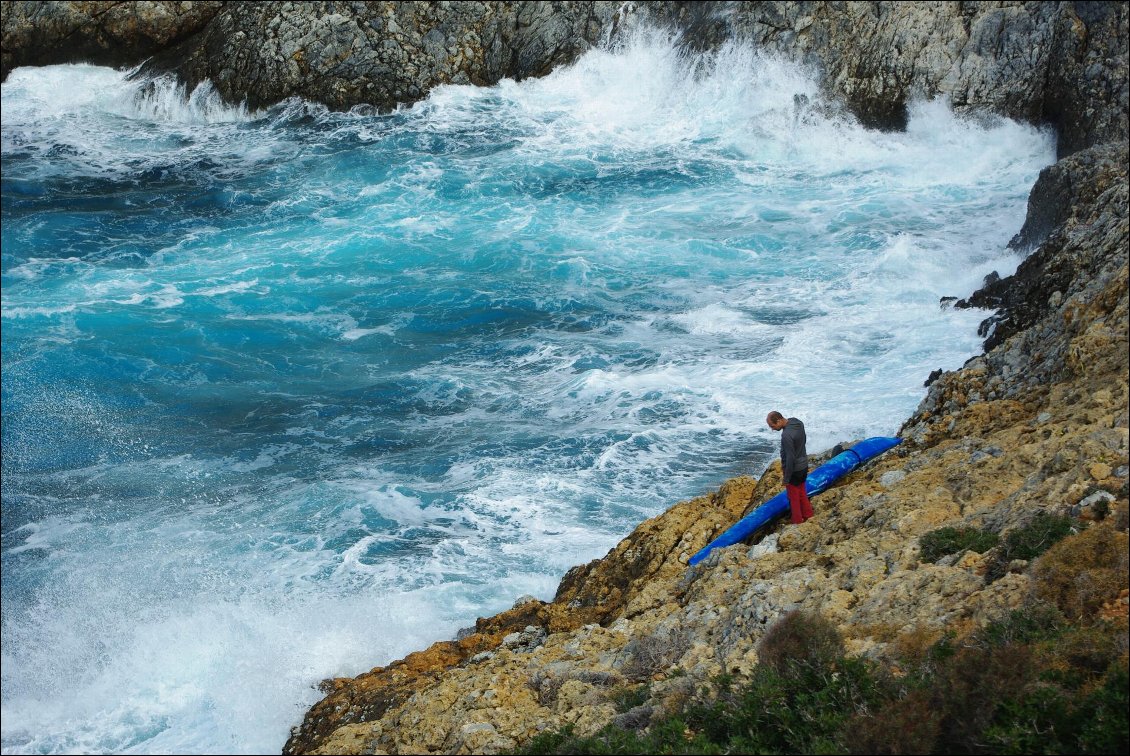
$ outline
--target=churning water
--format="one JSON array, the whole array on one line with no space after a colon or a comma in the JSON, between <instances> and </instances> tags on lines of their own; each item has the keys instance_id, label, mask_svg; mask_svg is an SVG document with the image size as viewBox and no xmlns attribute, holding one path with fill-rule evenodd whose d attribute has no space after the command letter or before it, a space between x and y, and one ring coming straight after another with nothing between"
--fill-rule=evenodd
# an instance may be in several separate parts
<instances>
[{"instance_id":1,"label":"churning water","mask_svg":"<svg viewBox=\"0 0 1130 756\"><path fill-rule=\"evenodd\" d=\"M222 105L207 85L188 95L163 80L144 84L105 67L65 66L15 70L3 86L2 313L3 524L2 747L5 752L277 753L326 676L353 675L444 638L528 593L548 600L567 568L602 555L642 520L737 473L760 474L778 442L762 421L772 408L806 420L813 452L850 438L893 433L916 406L932 368L954 368L979 351L978 312L940 309L941 295L968 295L991 269L1010 274L1019 260L1004 247L1022 223L1029 186L1055 153L1051 134L1008 121L966 123L939 102L916 105L906 133L879 134L827 113L812 75L739 46L691 58L646 35L614 51L596 51L545 78L484 88L442 86L425 101L395 114L336 113L296 100L257 113Z\"/></svg>"}]
</instances>

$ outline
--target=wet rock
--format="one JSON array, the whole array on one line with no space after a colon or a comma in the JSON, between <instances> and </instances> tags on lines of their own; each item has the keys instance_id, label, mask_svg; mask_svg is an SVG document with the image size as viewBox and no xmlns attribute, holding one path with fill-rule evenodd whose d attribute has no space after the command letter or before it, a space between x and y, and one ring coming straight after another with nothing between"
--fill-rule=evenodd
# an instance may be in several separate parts
<instances>
[{"instance_id":1,"label":"wet rock","mask_svg":"<svg viewBox=\"0 0 1130 756\"><path fill-rule=\"evenodd\" d=\"M156 2L143 0L138 2L5 2L0 5L0 28L3 34L0 49L0 79L6 79L12 69L21 66L81 62L118 67L132 67L148 57L188 39L208 25L227 3L221 2Z\"/></svg>"},{"instance_id":2,"label":"wet rock","mask_svg":"<svg viewBox=\"0 0 1130 756\"><path fill-rule=\"evenodd\" d=\"M1126 138L1127 130L1127 9L1120 3L1030 3L956 4L788 2L744 3L621 2L566 0L550 3L524 2L365 3L317 2L23 2L2 4L4 75L15 66L91 60L129 67L149 58L148 70L174 73L190 87L209 78L224 98L257 108L297 95L341 109L364 104L387 109L422 99L436 85L447 83L493 84L501 79L540 76L642 20L668 25L689 50L711 50L736 37L821 70L828 93L869 127L903 130L913 98L946 97L959 112L1004 115L1024 121L1054 124L1062 156L1102 143Z\"/></svg>"},{"instance_id":3,"label":"wet rock","mask_svg":"<svg viewBox=\"0 0 1130 756\"><path fill-rule=\"evenodd\" d=\"M1121 172L1124 176L1127 152L1125 145L1114 144L1091 148L1043 170L1032 191L1025 225L1012 244L1020 246L1048 237L1047 241L1022 262L1014 275L986 284L970 297L955 304L958 308L1001 308L999 312L984 320L979 334L986 336L985 349L990 350L1019 332L1028 330L1096 276L1110 276L1116 271L1101 271L1095 267L1103 261L1117 263L1116 259L1097 254L1085 247L1073 248L1068 232L1069 221L1082 222L1077 216L1079 208L1086 207L1113 214L1119 212L1113 207L1106 211L1098 207L1103 191L1112 188L1112 179ZM1051 227L1062 230L1049 237ZM1117 201L1111 196L1109 203Z\"/></svg>"}]
</instances>

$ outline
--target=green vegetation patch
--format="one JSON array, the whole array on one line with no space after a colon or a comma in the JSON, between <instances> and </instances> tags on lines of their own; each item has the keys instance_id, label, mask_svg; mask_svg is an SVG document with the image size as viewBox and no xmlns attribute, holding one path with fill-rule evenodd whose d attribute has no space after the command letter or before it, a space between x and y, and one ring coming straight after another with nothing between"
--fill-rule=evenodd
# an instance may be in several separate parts
<instances>
[{"instance_id":1,"label":"green vegetation patch","mask_svg":"<svg viewBox=\"0 0 1130 756\"><path fill-rule=\"evenodd\" d=\"M983 553L999 544L999 535L990 531L967 527L943 527L920 536L920 552L922 562L934 562L944 556L967 550Z\"/></svg>"},{"instance_id":2,"label":"green vegetation patch","mask_svg":"<svg viewBox=\"0 0 1130 756\"><path fill-rule=\"evenodd\" d=\"M901 661L899 674L872 660L845 657L826 620L811 614L791 613L782 618L760 647L773 662L758 665L749 681L739 687L729 676L718 677L713 688L676 710L661 707L646 729L609 726L592 737L577 737L571 728L542 734L517 753L563 754L902 753L1032 753L1125 753L1130 747L1127 713L1129 702L1125 627L1111 622L1073 623L1051 602L1035 602L966 638L944 637L923 653Z\"/></svg>"},{"instance_id":3,"label":"green vegetation patch","mask_svg":"<svg viewBox=\"0 0 1130 756\"><path fill-rule=\"evenodd\" d=\"M1033 560L1074 531L1074 520L1070 516L1049 514L1040 512L1026 524L1009 531L997 551L996 557L986 570L986 582L992 582L1006 574L1013 560Z\"/></svg>"}]
</instances>

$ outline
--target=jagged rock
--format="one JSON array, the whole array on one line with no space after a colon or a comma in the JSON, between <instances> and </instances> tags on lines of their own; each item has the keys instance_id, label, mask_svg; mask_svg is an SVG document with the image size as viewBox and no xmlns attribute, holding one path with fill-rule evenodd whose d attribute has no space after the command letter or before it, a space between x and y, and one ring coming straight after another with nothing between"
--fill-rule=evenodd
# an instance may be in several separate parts
<instances>
[{"instance_id":1,"label":"jagged rock","mask_svg":"<svg viewBox=\"0 0 1130 756\"><path fill-rule=\"evenodd\" d=\"M547 634L546 629L530 625L525 627L523 631L509 634L502 639L502 646L516 652L529 652L541 645L545 639Z\"/></svg>"},{"instance_id":2,"label":"jagged rock","mask_svg":"<svg viewBox=\"0 0 1130 756\"><path fill-rule=\"evenodd\" d=\"M956 303L956 307L1002 308L982 325L986 351L991 349L1015 334L1027 330L1046 314L1097 277L1108 277L1117 272L1118 259L1088 243L1073 243L1069 235L1073 226L1093 222L1103 214L1118 214L1119 205L1125 209L1125 195L1118 190L1117 177L1125 174L1127 151L1125 144L1111 144L1091 148L1058 162L1042 171L1031 193L1027 219L1021 231L1013 241L1016 246L1028 245L1034 240L1048 239L1039 249L1023 261L1014 275L990 282L967 299ZM1118 244L1116 233L1108 239L1094 239L1097 244ZM1092 217L1079 217L1080 208L1090 208ZM1052 227L1060 230L1048 237Z\"/></svg>"},{"instance_id":3,"label":"jagged rock","mask_svg":"<svg viewBox=\"0 0 1130 756\"><path fill-rule=\"evenodd\" d=\"M1095 144L1123 139L1127 131L1127 8L1119 3L870 3L773 2L769 3L712 4L655 3L654 13L683 26L694 47L708 48L730 38L742 38L810 64L823 74L828 90L843 97L849 109L868 125L899 130L906 124L908 103L915 98L946 96L957 110L972 113L997 113L1029 122L1054 124L1060 134L1061 157Z\"/></svg>"},{"instance_id":4,"label":"jagged rock","mask_svg":"<svg viewBox=\"0 0 1130 756\"><path fill-rule=\"evenodd\" d=\"M0 29L3 35L0 50L0 79L6 79L9 71L18 66L82 62L120 67L132 67L152 55L186 39L207 26L227 3L221 2L157 2L146 0L135 2L106 1L89 2L0 2Z\"/></svg>"},{"instance_id":5,"label":"jagged rock","mask_svg":"<svg viewBox=\"0 0 1130 756\"><path fill-rule=\"evenodd\" d=\"M13 67L85 60L131 66L153 56L148 70L173 72L190 87L208 78L224 98L258 108L297 95L341 109L364 104L386 109L420 100L436 85L446 83L490 84L503 79L544 75L640 18L671 25L689 49L711 49L735 37L818 68L829 90L868 126L903 128L911 99L944 96L961 112L1002 115L1057 127L1061 156L1092 145L1125 138L1127 131L1127 7L1121 3L1002 3L662 2L639 3L565 0L558 2L167 2L3 2L3 76Z\"/></svg>"}]
</instances>

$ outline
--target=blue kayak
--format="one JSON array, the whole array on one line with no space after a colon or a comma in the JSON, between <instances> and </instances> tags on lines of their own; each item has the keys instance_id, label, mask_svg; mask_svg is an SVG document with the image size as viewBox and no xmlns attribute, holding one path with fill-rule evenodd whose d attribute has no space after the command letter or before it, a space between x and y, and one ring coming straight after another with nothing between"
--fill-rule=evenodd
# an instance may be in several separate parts
<instances>
[{"instance_id":1,"label":"blue kayak","mask_svg":"<svg viewBox=\"0 0 1130 756\"><path fill-rule=\"evenodd\" d=\"M806 482L806 490L809 496L823 492L834 482L860 465L901 443L901 439L893 437L872 437L860 442L836 456L810 473ZM759 506L690 558L689 565L695 565L704 559L713 549L732 545L745 539L777 517L790 511L787 493L783 491Z\"/></svg>"}]
</instances>

